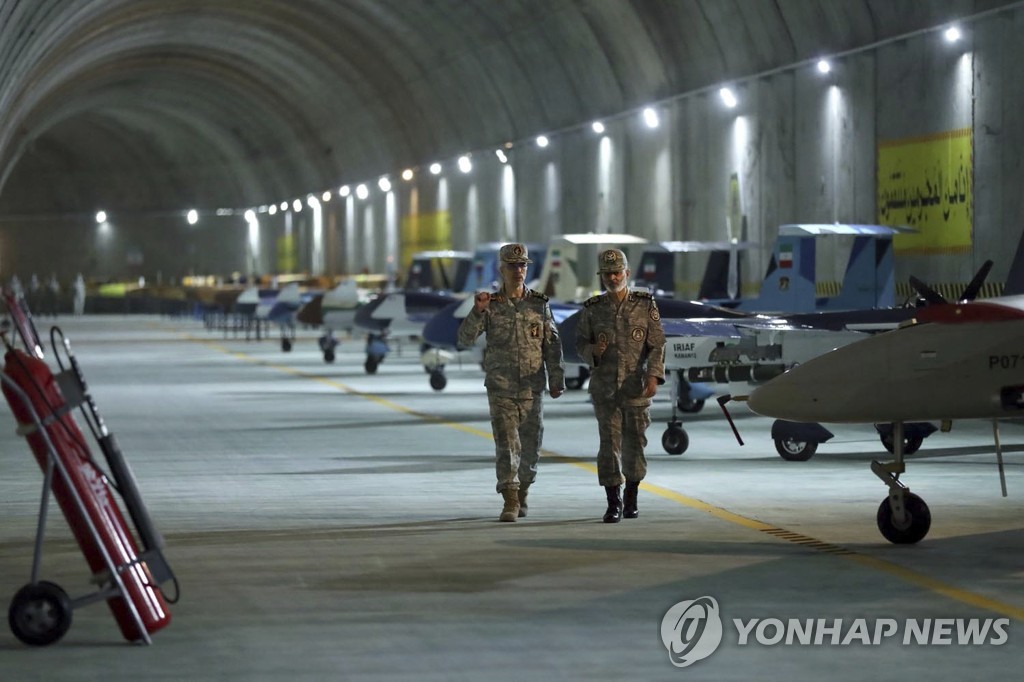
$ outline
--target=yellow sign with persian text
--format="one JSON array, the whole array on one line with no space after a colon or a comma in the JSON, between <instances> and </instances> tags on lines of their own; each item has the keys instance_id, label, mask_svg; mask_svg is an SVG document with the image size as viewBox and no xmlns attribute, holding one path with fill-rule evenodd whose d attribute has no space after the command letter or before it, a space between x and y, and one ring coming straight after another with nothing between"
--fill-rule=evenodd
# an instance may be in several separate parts
<instances>
[{"instance_id":1,"label":"yellow sign with persian text","mask_svg":"<svg viewBox=\"0 0 1024 682\"><path fill-rule=\"evenodd\" d=\"M910 254L966 253L972 249L973 165L973 135L969 127L928 136L880 142L878 146L878 222L883 225L912 227L917 232L894 236L894 248L897 253Z\"/></svg>"},{"instance_id":2,"label":"yellow sign with persian text","mask_svg":"<svg viewBox=\"0 0 1024 682\"><path fill-rule=\"evenodd\" d=\"M400 264L402 273L408 268L414 254L423 251L451 250L452 246L451 231L451 220L449 211L439 211L432 213L422 213L406 215L402 218L401 225Z\"/></svg>"}]
</instances>

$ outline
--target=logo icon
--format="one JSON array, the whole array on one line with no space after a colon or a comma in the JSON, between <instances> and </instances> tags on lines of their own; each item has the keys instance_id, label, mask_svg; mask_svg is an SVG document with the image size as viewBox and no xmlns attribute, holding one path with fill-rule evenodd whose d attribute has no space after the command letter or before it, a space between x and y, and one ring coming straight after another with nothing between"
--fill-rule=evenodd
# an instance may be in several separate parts
<instances>
[{"instance_id":1,"label":"logo icon","mask_svg":"<svg viewBox=\"0 0 1024 682\"><path fill-rule=\"evenodd\" d=\"M661 625L661 639L669 654L670 660L675 667L686 667L711 655L720 645L723 634L723 629L717 601L711 596L703 596L696 599L683 601L671 606L663 618Z\"/></svg>"}]
</instances>

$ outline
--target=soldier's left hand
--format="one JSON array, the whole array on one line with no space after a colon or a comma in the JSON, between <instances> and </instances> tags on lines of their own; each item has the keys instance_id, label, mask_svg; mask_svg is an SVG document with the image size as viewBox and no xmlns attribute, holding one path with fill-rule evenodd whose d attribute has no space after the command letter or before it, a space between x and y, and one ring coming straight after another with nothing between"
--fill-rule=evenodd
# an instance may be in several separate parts
<instances>
[{"instance_id":1,"label":"soldier's left hand","mask_svg":"<svg viewBox=\"0 0 1024 682\"><path fill-rule=\"evenodd\" d=\"M643 396L645 398L653 398L657 391L658 381L656 376L647 376Z\"/></svg>"}]
</instances>

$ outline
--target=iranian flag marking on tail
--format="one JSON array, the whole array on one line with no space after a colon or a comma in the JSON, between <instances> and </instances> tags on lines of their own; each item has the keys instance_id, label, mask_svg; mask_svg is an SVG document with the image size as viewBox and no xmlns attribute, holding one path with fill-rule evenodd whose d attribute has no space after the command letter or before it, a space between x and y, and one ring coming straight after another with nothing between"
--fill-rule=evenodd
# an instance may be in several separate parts
<instances>
[{"instance_id":1,"label":"iranian flag marking on tail","mask_svg":"<svg viewBox=\"0 0 1024 682\"><path fill-rule=\"evenodd\" d=\"M780 244L778 262L780 268L792 268L793 264L793 248L792 244Z\"/></svg>"}]
</instances>

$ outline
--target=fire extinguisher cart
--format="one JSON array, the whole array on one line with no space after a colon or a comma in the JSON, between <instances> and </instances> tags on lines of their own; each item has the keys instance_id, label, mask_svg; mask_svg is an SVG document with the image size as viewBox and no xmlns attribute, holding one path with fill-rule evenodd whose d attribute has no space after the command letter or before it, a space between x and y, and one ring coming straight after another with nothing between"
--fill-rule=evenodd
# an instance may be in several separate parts
<instances>
[{"instance_id":1,"label":"fire extinguisher cart","mask_svg":"<svg viewBox=\"0 0 1024 682\"><path fill-rule=\"evenodd\" d=\"M165 599L160 585L168 581L177 582L162 554L163 539L152 524L131 472L112 435L106 430L68 343L58 328L51 330L52 344L60 365L56 337L58 333L71 366L53 375L45 363L36 336L34 345L22 334L28 353L9 345L0 379L3 392L18 423L18 433L27 439L44 475L29 583L16 592L9 606L8 619L13 635L26 644L40 646L55 643L69 631L75 609L106 600L126 640L151 644L151 634L170 622L169 601ZM51 493L57 501L90 568L97 591L72 599L58 584L40 579L44 537ZM79 406L106 459L110 477L97 465L71 413ZM144 551L140 551L111 491L116 491L132 519ZM8 299L8 308L21 330L22 324Z\"/></svg>"}]
</instances>

